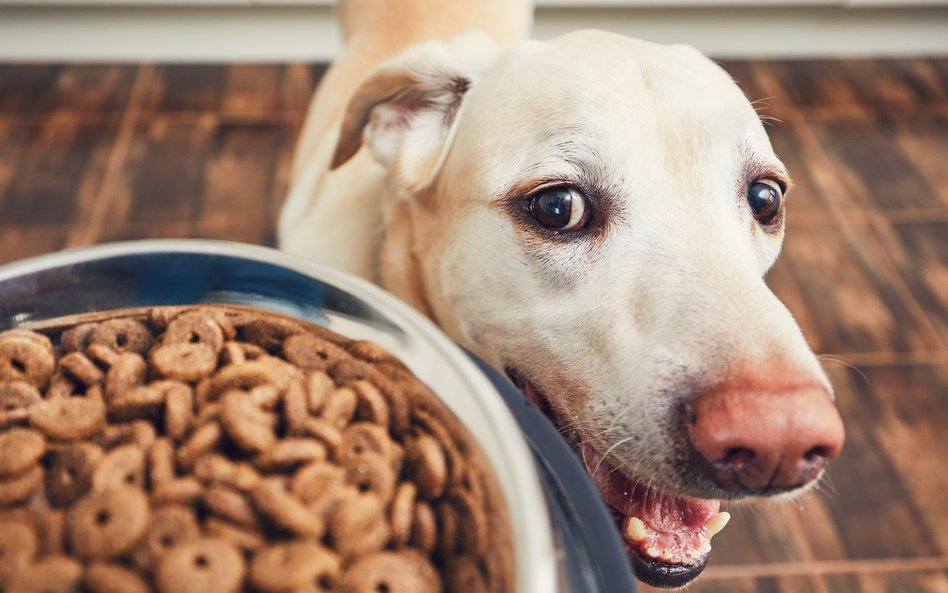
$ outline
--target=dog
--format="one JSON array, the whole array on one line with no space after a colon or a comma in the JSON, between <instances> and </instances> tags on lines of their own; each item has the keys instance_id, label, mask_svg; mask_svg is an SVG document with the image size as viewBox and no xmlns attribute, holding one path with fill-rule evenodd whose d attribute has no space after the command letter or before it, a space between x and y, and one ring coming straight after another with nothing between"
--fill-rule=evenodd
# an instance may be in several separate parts
<instances>
[{"instance_id":1,"label":"dog","mask_svg":"<svg viewBox=\"0 0 948 593\"><path fill-rule=\"evenodd\" d=\"M504 372L568 436L612 512L638 579L659 587L677 587L692 581L708 563L711 539L729 520L719 501L795 495L814 485L843 444L844 430L831 386L788 310L762 280L781 250L791 180L772 148L755 109L722 68L689 47L658 45L600 31L579 31L545 42L527 40L533 9L527 1L343 0L339 8L346 47L316 91L297 149L290 190L277 231L282 249L373 280L423 312L453 338Z\"/></svg>"}]
</instances>

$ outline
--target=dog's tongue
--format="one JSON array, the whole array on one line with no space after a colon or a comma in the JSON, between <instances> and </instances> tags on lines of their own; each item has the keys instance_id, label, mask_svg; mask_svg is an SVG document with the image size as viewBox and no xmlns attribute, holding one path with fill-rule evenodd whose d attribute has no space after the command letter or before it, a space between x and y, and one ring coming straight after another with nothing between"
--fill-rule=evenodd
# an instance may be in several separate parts
<instances>
[{"instance_id":1,"label":"dog's tongue","mask_svg":"<svg viewBox=\"0 0 948 593\"><path fill-rule=\"evenodd\" d=\"M604 499L612 509L626 542L646 558L671 564L689 565L698 562L711 551L710 538L723 528L729 518L728 513L719 513L720 502L716 500L701 500L679 496L651 488L642 483L630 480L608 463L588 443L581 443L581 452L586 468Z\"/></svg>"}]
</instances>

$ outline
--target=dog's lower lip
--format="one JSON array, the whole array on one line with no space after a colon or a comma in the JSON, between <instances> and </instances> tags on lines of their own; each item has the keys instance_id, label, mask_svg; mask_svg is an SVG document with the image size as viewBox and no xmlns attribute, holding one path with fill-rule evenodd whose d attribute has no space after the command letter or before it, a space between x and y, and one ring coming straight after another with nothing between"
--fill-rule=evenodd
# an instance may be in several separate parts
<instances>
[{"instance_id":1,"label":"dog's lower lip","mask_svg":"<svg viewBox=\"0 0 948 593\"><path fill-rule=\"evenodd\" d=\"M690 582L702 572L710 557L710 539L727 521L729 515L718 512L719 502L686 498L645 486L642 482L628 478L600 458L595 449L570 430L551 408L546 397L518 370L508 367L506 371L512 382L557 426L580 456L595 485L611 510L637 578L652 586L667 588L680 587Z\"/></svg>"}]
</instances>

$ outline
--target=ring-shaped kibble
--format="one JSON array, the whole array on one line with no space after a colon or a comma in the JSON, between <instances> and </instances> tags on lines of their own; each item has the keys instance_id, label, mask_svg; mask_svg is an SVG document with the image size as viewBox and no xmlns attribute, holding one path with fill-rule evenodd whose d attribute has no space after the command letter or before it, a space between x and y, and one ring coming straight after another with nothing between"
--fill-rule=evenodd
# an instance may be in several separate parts
<instances>
[{"instance_id":1,"label":"ring-shaped kibble","mask_svg":"<svg viewBox=\"0 0 948 593\"><path fill-rule=\"evenodd\" d=\"M15 428L6 432L0 433L0 479L12 477L22 473L37 463L46 451L46 441L42 433L31 429L21 428Z\"/></svg>"},{"instance_id":2,"label":"ring-shaped kibble","mask_svg":"<svg viewBox=\"0 0 948 593\"><path fill-rule=\"evenodd\" d=\"M232 545L219 539L201 538L175 547L160 560L155 572L155 582L159 593L238 593L244 580L245 564L240 551Z\"/></svg>"},{"instance_id":3,"label":"ring-shaped kibble","mask_svg":"<svg viewBox=\"0 0 948 593\"><path fill-rule=\"evenodd\" d=\"M438 542L439 543L438 550L442 557L451 556L456 552L459 538L459 523L455 507L447 500L442 500L435 506L435 514L437 518L437 523L439 527Z\"/></svg>"},{"instance_id":4,"label":"ring-shaped kibble","mask_svg":"<svg viewBox=\"0 0 948 593\"><path fill-rule=\"evenodd\" d=\"M135 572L114 563L96 562L86 568L82 578L82 583L90 593L150 593L151 589L145 581Z\"/></svg>"},{"instance_id":5,"label":"ring-shaped kibble","mask_svg":"<svg viewBox=\"0 0 948 593\"><path fill-rule=\"evenodd\" d=\"M272 369L259 359L239 364L229 365L219 370L212 378L208 386L209 395L211 400L215 400L222 394L232 390L249 391L256 386L274 383L279 378L274 376ZM282 390L286 385L277 384L278 389Z\"/></svg>"},{"instance_id":6,"label":"ring-shaped kibble","mask_svg":"<svg viewBox=\"0 0 948 593\"><path fill-rule=\"evenodd\" d=\"M391 541L397 547L405 546L409 542L414 515L415 499L417 492L417 487L411 482L406 481L399 484L393 498L389 515L389 519L391 526Z\"/></svg>"},{"instance_id":7,"label":"ring-shaped kibble","mask_svg":"<svg viewBox=\"0 0 948 593\"><path fill-rule=\"evenodd\" d=\"M360 558L348 568L343 578L341 589L349 593L378 593L383 591L387 593L442 593L442 583L438 571L426 557L416 551L410 550L383 551Z\"/></svg>"},{"instance_id":8,"label":"ring-shaped kibble","mask_svg":"<svg viewBox=\"0 0 948 593\"><path fill-rule=\"evenodd\" d=\"M341 446L343 442L342 433L335 425L325 419L319 418L309 417L302 423L301 432L318 440L325 444L332 457L336 459L340 457Z\"/></svg>"},{"instance_id":9,"label":"ring-shaped kibble","mask_svg":"<svg viewBox=\"0 0 948 593\"><path fill-rule=\"evenodd\" d=\"M124 485L143 487L144 483L145 460L143 450L136 445L131 444L119 446L107 453L97 466L93 475L92 482L93 489L97 491L115 488Z\"/></svg>"},{"instance_id":10,"label":"ring-shaped kibble","mask_svg":"<svg viewBox=\"0 0 948 593\"><path fill-rule=\"evenodd\" d=\"M336 552L348 560L383 549L389 538L389 527L385 518L385 505L378 497L370 493L361 493L340 500L332 513L329 523L329 531L330 539Z\"/></svg>"},{"instance_id":11,"label":"ring-shaped kibble","mask_svg":"<svg viewBox=\"0 0 948 593\"><path fill-rule=\"evenodd\" d=\"M72 352L62 357L59 361L60 368L83 385L88 386L101 382L104 378L104 374L99 367L82 352Z\"/></svg>"},{"instance_id":12,"label":"ring-shaped kibble","mask_svg":"<svg viewBox=\"0 0 948 593\"><path fill-rule=\"evenodd\" d=\"M10 581L16 575L26 570L28 566L32 564L39 548L37 535L32 525L24 521L5 519L0 521L0 570L0 586Z\"/></svg>"},{"instance_id":13,"label":"ring-shaped kibble","mask_svg":"<svg viewBox=\"0 0 948 593\"><path fill-rule=\"evenodd\" d=\"M288 387L283 397L282 411L287 435L300 435L303 431L303 425L310 417L307 404L307 397L305 388L301 382L292 382Z\"/></svg>"},{"instance_id":14,"label":"ring-shaped kibble","mask_svg":"<svg viewBox=\"0 0 948 593\"><path fill-rule=\"evenodd\" d=\"M397 471L401 468L402 452L398 445L393 441L384 427L367 422L355 422L346 427L342 434L342 442L339 448L339 459L344 460L351 457L357 457L365 453L374 453L380 455L389 461L390 466Z\"/></svg>"},{"instance_id":15,"label":"ring-shaped kibble","mask_svg":"<svg viewBox=\"0 0 948 593\"><path fill-rule=\"evenodd\" d=\"M210 422L201 426L193 432L186 442L177 449L177 461L179 466L183 469L188 470L200 459L220 442L222 435L222 430L220 425L215 422Z\"/></svg>"},{"instance_id":16,"label":"ring-shaped kibble","mask_svg":"<svg viewBox=\"0 0 948 593\"><path fill-rule=\"evenodd\" d=\"M105 391L110 399L119 397L135 387L141 385L144 381L148 371L148 366L142 356L133 352L123 352L118 356L110 367L105 378Z\"/></svg>"},{"instance_id":17,"label":"ring-shaped kibble","mask_svg":"<svg viewBox=\"0 0 948 593\"><path fill-rule=\"evenodd\" d=\"M48 470L45 477L45 492L50 504L56 507L66 507L83 496L90 490L96 466L104 454L101 448L91 443L80 443L58 450L53 453Z\"/></svg>"},{"instance_id":18,"label":"ring-shaped kibble","mask_svg":"<svg viewBox=\"0 0 948 593\"><path fill-rule=\"evenodd\" d=\"M261 481L250 493L251 499L255 507L259 512L281 528L299 536L321 536L325 529L325 524L322 519L314 514L298 499L287 492L280 478L268 478Z\"/></svg>"},{"instance_id":19,"label":"ring-shaped kibble","mask_svg":"<svg viewBox=\"0 0 948 593\"><path fill-rule=\"evenodd\" d=\"M133 319L111 319L96 324L90 332L87 339L89 344L101 344L117 352L131 352L142 354L146 352L152 344L153 338L151 331L142 323Z\"/></svg>"},{"instance_id":20,"label":"ring-shaped kibble","mask_svg":"<svg viewBox=\"0 0 948 593\"><path fill-rule=\"evenodd\" d=\"M53 352L35 341L22 336L15 335L4 339L0 339L0 381L24 381L40 388L45 386L54 372L56 362Z\"/></svg>"},{"instance_id":21,"label":"ring-shaped kibble","mask_svg":"<svg viewBox=\"0 0 948 593\"><path fill-rule=\"evenodd\" d=\"M29 570L21 572L12 582L6 593L74 593L79 583L82 573L82 565L74 559L63 556L50 556L42 559L31 566Z\"/></svg>"},{"instance_id":22,"label":"ring-shaped kibble","mask_svg":"<svg viewBox=\"0 0 948 593\"><path fill-rule=\"evenodd\" d=\"M219 323L211 316L202 312L197 311L182 313L175 317L167 326L162 336L163 343L188 343L193 344L200 343L209 346L216 354L221 352L225 341L225 334Z\"/></svg>"},{"instance_id":23,"label":"ring-shaped kibble","mask_svg":"<svg viewBox=\"0 0 948 593\"><path fill-rule=\"evenodd\" d=\"M165 397L164 391L152 385L140 385L126 390L118 391L108 399L107 410L110 419L122 421L135 418L150 417L164 405Z\"/></svg>"},{"instance_id":24,"label":"ring-shaped kibble","mask_svg":"<svg viewBox=\"0 0 948 593\"><path fill-rule=\"evenodd\" d=\"M277 440L273 427L264 418L263 411L251 401L245 392L237 390L230 390L221 397L220 420L224 431L233 442L244 450L262 452L270 448Z\"/></svg>"},{"instance_id":25,"label":"ring-shaped kibble","mask_svg":"<svg viewBox=\"0 0 948 593\"><path fill-rule=\"evenodd\" d=\"M317 583L321 580L335 582L341 570L341 563L338 556L322 546L311 541L295 541L275 545L264 549L256 553L250 565L249 580L252 585L265 593L283 593L308 584Z\"/></svg>"},{"instance_id":26,"label":"ring-shaped kibble","mask_svg":"<svg viewBox=\"0 0 948 593\"><path fill-rule=\"evenodd\" d=\"M226 520L231 521L241 526L254 528L259 526L259 520L253 506L245 495L233 489L223 486L213 486L202 491L202 500L204 505L210 512Z\"/></svg>"},{"instance_id":27,"label":"ring-shaped kibble","mask_svg":"<svg viewBox=\"0 0 948 593\"><path fill-rule=\"evenodd\" d=\"M69 440L89 438L98 434L102 429L105 423L105 407L102 402L85 398L71 397L44 401L34 406L30 418L30 425L44 433L49 439L58 440Z\"/></svg>"},{"instance_id":28,"label":"ring-shaped kibble","mask_svg":"<svg viewBox=\"0 0 948 593\"><path fill-rule=\"evenodd\" d=\"M387 363L402 366L401 361L391 353L372 341L355 341L348 344L346 348L351 355L361 360L375 364L382 363Z\"/></svg>"},{"instance_id":29,"label":"ring-shaped kibble","mask_svg":"<svg viewBox=\"0 0 948 593\"><path fill-rule=\"evenodd\" d=\"M140 543L137 544L135 554L136 561L143 569L148 570L155 566L161 558L175 547L198 539L201 535L201 530L194 514L189 507L182 505L165 505L154 510L152 514L145 534Z\"/></svg>"},{"instance_id":30,"label":"ring-shaped kibble","mask_svg":"<svg viewBox=\"0 0 948 593\"><path fill-rule=\"evenodd\" d=\"M412 415L422 431L431 435L439 444L447 462L448 478L448 487L458 487L464 484L466 461L459 447L459 443L449 431L446 425L437 419L437 414L417 406L412 411Z\"/></svg>"},{"instance_id":31,"label":"ring-shaped kibble","mask_svg":"<svg viewBox=\"0 0 948 593\"><path fill-rule=\"evenodd\" d=\"M119 556L130 550L146 531L150 516L148 498L140 488L129 486L121 486L117 488L91 493L76 503L68 512L67 521L68 536L70 547L74 553L83 558L98 559L107 559Z\"/></svg>"},{"instance_id":32,"label":"ring-shaped kibble","mask_svg":"<svg viewBox=\"0 0 948 593\"><path fill-rule=\"evenodd\" d=\"M155 485L152 490L152 499L155 504L190 504L198 501L203 493L203 486L200 481L192 477L181 477L183 478L169 480Z\"/></svg>"},{"instance_id":33,"label":"ring-shaped kibble","mask_svg":"<svg viewBox=\"0 0 948 593\"><path fill-rule=\"evenodd\" d=\"M304 370L325 370L337 362L350 359L350 355L343 349L330 342L310 333L301 333L287 337L282 346L283 353L287 360Z\"/></svg>"},{"instance_id":34,"label":"ring-shaped kibble","mask_svg":"<svg viewBox=\"0 0 948 593\"><path fill-rule=\"evenodd\" d=\"M372 452L366 452L360 455L351 456L344 459L343 463L346 473L347 482L356 487L361 492L373 494L386 504L390 501L394 495L397 479L397 475L383 456Z\"/></svg>"},{"instance_id":35,"label":"ring-shaped kibble","mask_svg":"<svg viewBox=\"0 0 948 593\"><path fill-rule=\"evenodd\" d=\"M103 344L89 344L85 349L85 354L94 362L105 367L110 368L120 357L120 353Z\"/></svg>"},{"instance_id":36,"label":"ring-shaped kibble","mask_svg":"<svg viewBox=\"0 0 948 593\"><path fill-rule=\"evenodd\" d=\"M151 350L149 359L153 366L162 377L189 383L196 382L211 375L218 365L218 353L210 346L202 342L193 343L185 342L167 342Z\"/></svg>"},{"instance_id":37,"label":"ring-shaped kibble","mask_svg":"<svg viewBox=\"0 0 948 593\"><path fill-rule=\"evenodd\" d=\"M415 436L405 440L406 472L418 486L420 496L429 499L440 498L444 493L448 479L448 466L444 452L437 440L425 433L420 433Z\"/></svg>"},{"instance_id":38,"label":"ring-shaped kibble","mask_svg":"<svg viewBox=\"0 0 948 593\"><path fill-rule=\"evenodd\" d=\"M65 512L60 510L50 509L48 511L38 516L34 512L34 522L39 540L40 544L40 554L45 556L64 554L65 532Z\"/></svg>"}]
</instances>

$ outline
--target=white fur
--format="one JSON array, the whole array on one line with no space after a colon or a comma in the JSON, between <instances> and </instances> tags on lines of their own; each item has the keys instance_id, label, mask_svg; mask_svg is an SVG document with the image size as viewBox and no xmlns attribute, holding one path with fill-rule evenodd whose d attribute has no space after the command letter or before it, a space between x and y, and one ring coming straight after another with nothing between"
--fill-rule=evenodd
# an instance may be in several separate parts
<instances>
[{"instance_id":1,"label":"white fur","mask_svg":"<svg viewBox=\"0 0 948 593\"><path fill-rule=\"evenodd\" d=\"M280 222L282 248L373 279L425 312L453 337L499 368L514 366L545 394L560 415L627 472L696 496L715 494L712 485L683 476L674 466L681 439L674 429L680 403L734 374L768 365L829 388L827 380L790 314L761 279L779 253L784 231L768 232L754 221L745 198L748 165L783 170L751 105L723 69L690 48L661 46L600 32L581 31L546 42L525 41L506 46L433 41L381 65L375 74L401 72L420 82L408 91L431 99L418 111L383 98L372 109L363 140L377 160L371 161L364 150L331 174L327 169L339 134L328 135L295 180ZM512 187L551 177L592 184L614 201L602 235L547 242L516 225L501 199ZM444 121L445 80L461 74L471 82L456 117Z\"/></svg>"}]
</instances>

